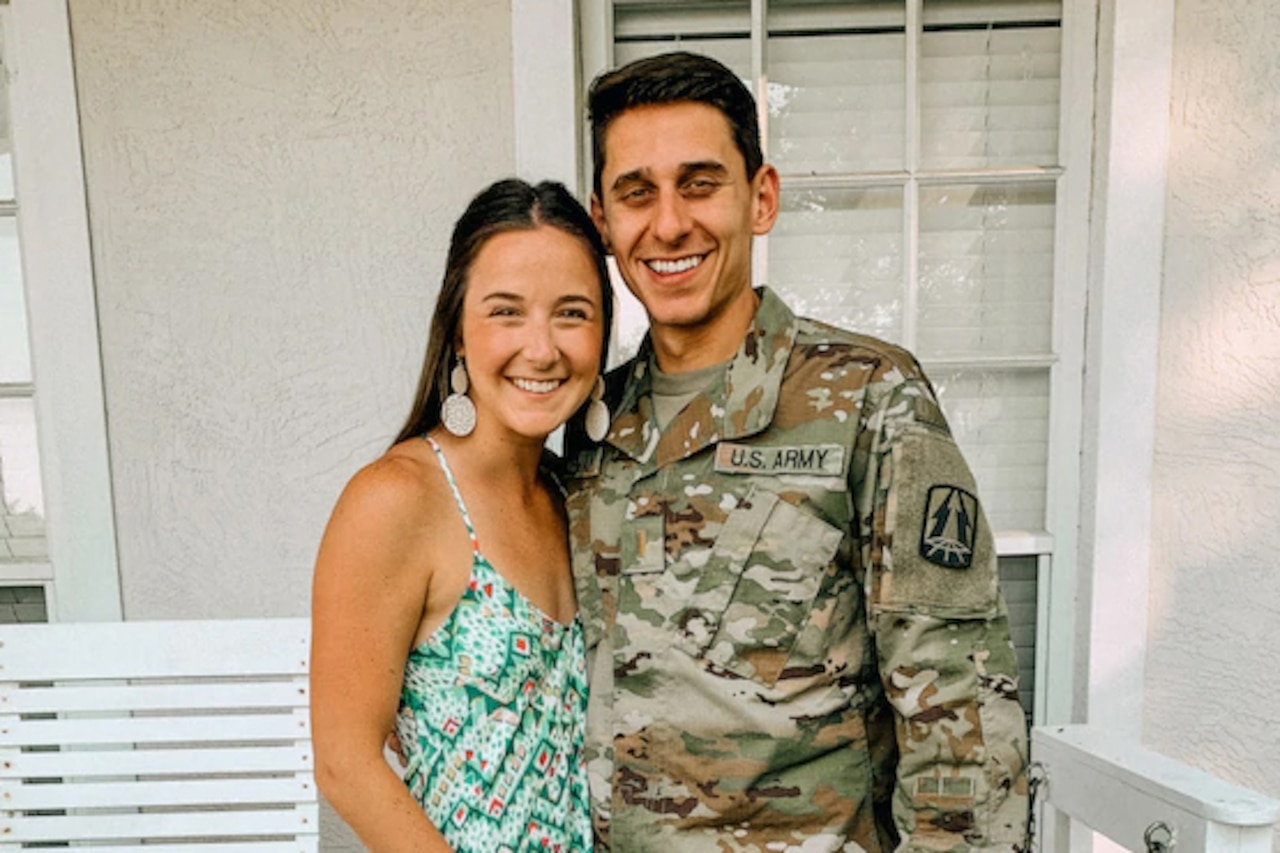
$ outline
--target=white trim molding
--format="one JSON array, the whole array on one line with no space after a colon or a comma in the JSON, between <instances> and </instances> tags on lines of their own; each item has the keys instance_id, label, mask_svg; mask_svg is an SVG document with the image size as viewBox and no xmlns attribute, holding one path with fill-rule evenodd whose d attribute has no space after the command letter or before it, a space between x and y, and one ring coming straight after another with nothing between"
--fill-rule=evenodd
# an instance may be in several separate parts
<instances>
[{"instance_id":1,"label":"white trim molding","mask_svg":"<svg viewBox=\"0 0 1280 853\"><path fill-rule=\"evenodd\" d=\"M511 0L513 99L516 173L520 177L534 182L549 179L561 182L573 192L579 175L578 145L580 129L577 33L573 0Z\"/></svg>"},{"instance_id":2,"label":"white trim molding","mask_svg":"<svg viewBox=\"0 0 1280 853\"><path fill-rule=\"evenodd\" d=\"M1077 608L1077 591L1080 585L1079 532L1081 520L1081 403L1083 396L1087 294L1089 251L1089 222L1094 134L1094 94L1097 40L1097 0L1069 0L1062 8L1061 114L1055 224L1053 352L1058 356L1051 367L1051 392L1048 459L1048 487L1046 491L1046 522L1054 537L1052 560L1042 559L1037 620L1036 706L1034 718L1039 722L1064 723L1072 721L1077 678L1076 662L1082 617Z\"/></svg>"},{"instance_id":3,"label":"white trim molding","mask_svg":"<svg viewBox=\"0 0 1280 853\"><path fill-rule=\"evenodd\" d=\"M11 0L7 12L6 57L9 68L14 167L19 203L18 223L31 339L37 424L45 498L47 537L56 593L49 616L58 621L119 621L122 612L109 463L100 349L67 4L64 0Z\"/></svg>"},{"instance_id":4,"label":"white trim molding","mask_svg":"<svg viewBox=\"0 0 1280 853\"><path fill-rule=\"evenodd\" d=\"M1085 390L1081 555L1088 615L1086 674L1078 714L1087 722L1105 722L1113 731L1140 738L1146 649L1157 371L1175 0L1101 0L1099 7L1097 106Z\"/></svg>"}]
</instances>

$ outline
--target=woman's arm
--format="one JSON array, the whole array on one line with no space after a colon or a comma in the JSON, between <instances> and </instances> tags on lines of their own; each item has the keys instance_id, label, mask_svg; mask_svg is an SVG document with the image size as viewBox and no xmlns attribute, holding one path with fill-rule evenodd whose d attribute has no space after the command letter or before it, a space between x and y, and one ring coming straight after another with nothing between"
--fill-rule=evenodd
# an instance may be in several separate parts
<instances>
[{"instance_id":1,"label":"woman's arm","mask_svg":"<svg viewBox=\"0 0 1280 853\"><path fill-rule=\"evenodd\" d=\"M336 505L319 550L312 590L311 711L317 782L323 795L374 853L451 850L383 756L383 745L394 726L406 658L423 615L431 559L429 513L422 511L434 497L421 469L412 460L392 457L382 459L355 475Z\"/></svg>"}]
</instances>

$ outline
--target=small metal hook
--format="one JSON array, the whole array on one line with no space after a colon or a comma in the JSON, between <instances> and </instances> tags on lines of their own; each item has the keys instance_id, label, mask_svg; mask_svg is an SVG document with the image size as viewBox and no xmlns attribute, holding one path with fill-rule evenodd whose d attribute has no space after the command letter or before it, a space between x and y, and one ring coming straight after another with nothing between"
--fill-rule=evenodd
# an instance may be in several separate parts
<instances>
[{"instance_id":1,"label":"small metal hook","mask_svg":"<svg viewBox=\"0 0 1280 853\"><path fill-rule=\"evenodd\" d=\"M1155 821L1148 826L1143 837L1147 853L1168 853L1176 846L1176 839L1174 831L1164 821ZM1156 837L1163 832L1164 838Z\"/></svg>"}]
</instances>

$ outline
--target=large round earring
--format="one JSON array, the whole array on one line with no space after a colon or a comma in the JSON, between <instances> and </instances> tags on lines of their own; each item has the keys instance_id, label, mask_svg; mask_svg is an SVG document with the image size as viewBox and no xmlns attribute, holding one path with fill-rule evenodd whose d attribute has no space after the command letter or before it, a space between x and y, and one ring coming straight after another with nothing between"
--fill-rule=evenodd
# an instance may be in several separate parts
<instances>
[{"instance_id":1,"label":"large round earring","mask_svg":"<svg viewBox=\"0 0 1280 853\"><path fill-rule=\"evenodd\" d=\"M466 394L469 387L469 379L463 358L459 358L458 362L453 368L450 374L450 386L451 392L446 398L441 409L441 423L447 431L458 437L466 437L474 430L476 423L476 410L474 404Z\"/></svg>"},{"instance_id":2,"label":"large round earring","mask_svg":"<svg viewBox=\"0 0 1280 853\"><path fill-rule=\"evenodd\" d=\"M603 399L606 384L601 376L597 376L596 382L591 393L590 401L585 416L585 427L588 437L594 442L598 443L606 437L610 424L610 413Z\"/></svg>"}]
</instances>

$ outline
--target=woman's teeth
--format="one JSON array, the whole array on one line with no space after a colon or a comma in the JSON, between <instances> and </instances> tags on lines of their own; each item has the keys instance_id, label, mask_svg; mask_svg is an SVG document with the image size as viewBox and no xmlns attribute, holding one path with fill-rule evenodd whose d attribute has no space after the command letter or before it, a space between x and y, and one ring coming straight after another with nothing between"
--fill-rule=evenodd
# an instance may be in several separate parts
<instances>
[{"instance_id":1,"label":"woman's teeth","mask_svg":"<svg viewBox=\"0 0 1280 853\"><path fill-rule=\"evenodd\" d=\"M559 386L560 380L546 380L540 381L517 378L512 380L517 387L525 391L533 393L549 393Z\"/></svg>"}]
</instances>

